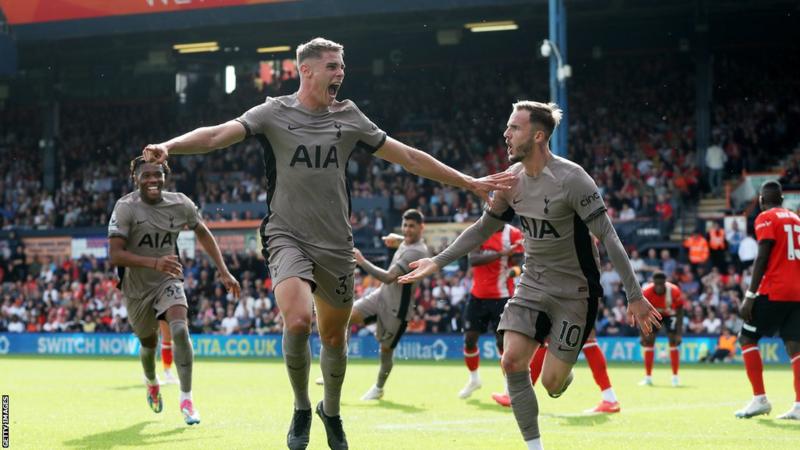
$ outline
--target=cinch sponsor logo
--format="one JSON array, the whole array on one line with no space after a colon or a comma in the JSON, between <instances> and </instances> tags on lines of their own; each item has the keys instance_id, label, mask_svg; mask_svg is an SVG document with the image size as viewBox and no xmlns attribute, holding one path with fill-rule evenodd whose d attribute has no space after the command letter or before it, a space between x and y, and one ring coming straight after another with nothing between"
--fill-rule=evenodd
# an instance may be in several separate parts
<instances>
[{"instance_id":1,"label":"cinch sponsor logo","mask_svg":"<svg viewBox=\"0 0 800 450\"><path fill-rule=\"evenodd\" d=\"M600 196L598 192L593 192L595 193L588 194L583 196L580 202L581 207L584 207L588 206L595 201L600 200Z\"/></svg>"}]
</instances>

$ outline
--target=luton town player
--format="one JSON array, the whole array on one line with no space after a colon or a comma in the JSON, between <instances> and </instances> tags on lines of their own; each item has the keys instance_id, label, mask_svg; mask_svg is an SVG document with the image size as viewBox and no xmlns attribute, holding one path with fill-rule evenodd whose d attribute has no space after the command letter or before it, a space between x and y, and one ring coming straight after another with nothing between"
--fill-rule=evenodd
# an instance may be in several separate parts
<instances>
[{"instance_id":1,"label":"luton town player","mask_svg":"<svg viewBox=\"0 0 800 450\"><path fill-rule=\"evenodd\" d=\"M513 278L509 276L509 268L512 255L523 251L521 244L523 237L521 231L508 223L495 233L475 250L469 254L469 263L472 269L473 283L464 310L464 360L469 372L469 381L458 394L459 398L467 398L482 385L479 375L480 351L478 344L479 335L490 330L495 336L497 349L502 354L502 336L497 333L497 326L506 303L513 294ZM493 396L503 396L508 394L493 394Z\"/></svg>"},{"instance_id":2,"label":"luton town player","mask_svg":"<svg viewBox=\"0 0 800 450\"><path fill-rule=\"evenodd\" d=\"M666 276L665 272L657 271L652 276L652 282L644 288L643 294L659 312L662 316L662 323L666 323L666 329L669 345L672 374L672 385L677 387L679 383L678 373L680 358L679 346L681 345L685 300L680 288L674 284L666 281ZM645 370L645 377L639 385L652 386L652 372L654 361L654 347L656 335L654 333L649 335L642 334L640 338L643 351Z\"/></svg>"},{"instance_id":3,"label":"luton town player","mask_svg":"<svg viewBox=\"0 0 800 450\"><path fill-rule=\"evenodd\" d=\"M170 168L164 163L148 163L141 156L131 161L131 176L137 189L118 200L111 217L108 231L111 263L121 268L121 286L132 329L141 342L140 357L146 379L148 404L155 413L161 412L163 405L155 370L155 354L158 341L159 320L167 320L171 332L175 363L180 383L180 410L187 425L200 423L200 417L193 404L191 387L192 379L193 351L187 324L188 303L183 287L183 270L178 257L177 240L180 231L187 228L195 231L197 239L216 264L222 282L228 290L238 297L240 288L238 283L228 270L213 236L203 222L194 203L182 193L162 191Z\"/></svg>"},{"instance_id":4,"label":"luton town player","mask_svg":"<svg viewBox=\"0 0 800 450\"><path fill-rule=\"evenodd\" d=\"M530 379L529 364L536 349L548 338L550 343L542 371L542 383L552 397L561 397L573 379L572 368L593 327L602 291L597 248L592 239L592 233L604 244L612 262L620 273L628 296L628 321L639 325L648 334L659 324L660 315L644 297L629 260L613 226L594 180L577 164L552 154L549 148L549 140L561 117L561 110L555 105L522 100L515 104L504 135L512 165L507 172L515 175L516 181L511 190L496 192L494 201L477 222L468 228L447 248L433 259L425 258L412 264L414 271L400 278L400 282L412 282L432 274L476 247L518 214L524 236L525 262L522 276L502 315L498 329L503 332L504 350L501 363L505 373L513 412L528 449L542 449L538 424L538 404Z\"/></svg>"},{"instance_id":5,"label":"luton town player","mask_svg":"<svg viewBox=\"0 0 800 450\"><path fill-rule=\"evenodd\" d=\"M762 211L755 220L755 231L758 244L758 250L753 269L752 279L740 309L744 322L739 339L747 375L752 386L754 397L748 405L735 413L736 417L745 418L770 413L771 405L766 396L763 379L763 367L757 341L763 336L772 336L777 333L783 339L792 366L795 395L795 402L789 411L778 417L779 419L800 420L800 219L797 214L782 207L783 199L781 185L776 181L768 181L761 186L759 201Z\"/></svg>"},{"instance_id":6,"label":"luton town player","mask_svg":"<svg viewBox=\"0 0 800 450\"><path fill-rule=\"evenodd\" d=\"M324 379L324 399L317 404L316 412L325 427L329 447L336 449L349 448L340 415L340 398L347 365L346 332L353 302L353 279L355 264L352 231L349 221L350 201L346 175L347 162L354 151L360 149L405 168L414 174L470 190L487 200L490 191L500 188L507 189L511 177L507 174L497 174L477 180L439 162L429 155L389 137L363 114L351 100L337 101L336 97L344 78L343 45L317 37L297 47L297 63L300 75L300 88L294 94L272 98L246 112L239 118L214 126L202 127L163 143L147 145L142 155L162 162L171 154L205 153L230 146L252 136L262 145L268 186L268 211L260 231L272 278L276 300L284 321L282 349L288 374L294 393L294 412L287 436L287 446L292 449L305 449L310 441L311 405L308 390L311 357L309 337L311 332L312 304L315 308L321 343L320 363Z\"/></svg>"}]
</instances>

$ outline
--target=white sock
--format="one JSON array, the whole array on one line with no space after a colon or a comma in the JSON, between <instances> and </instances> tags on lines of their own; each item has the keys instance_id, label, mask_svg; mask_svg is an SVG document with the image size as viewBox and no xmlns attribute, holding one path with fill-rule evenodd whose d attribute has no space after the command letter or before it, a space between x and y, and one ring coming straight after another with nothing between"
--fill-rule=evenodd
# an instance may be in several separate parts
<instances>
[{"instance_id":1,"label":"white sock","mask_svg":"<svg viewBox=\"0 0 800 450\"><path fill-rule=\"evenodd\" d=\"M180 395L180 400L181 404L184 400L192 400L192 395L191 391L189 392L182 392L181 390Z\"/></svg>"},{"instance_id":2,"label":"white sock","mask_svg":"<svg viewBox=\"0 0 800 450\"><path fill-rule=\"evenodd\" d=\"M538 438L527 441L526 442L526 443L528 450L543 450L543 447L541 442L541 438Z\"/></svg>"},{"instance_id":3,"label":"white sock","mask_svg":"<svg viewBox=\"0 0 800 450\"><path fill-rule=\"evenodd\" d=\"M761 394L763 395L756 395L752 398L756 401L767 401L767 398L765 394Z\"/></svg>"},{"instance_id":4,"label":"white sock","mask_svg":"<svg viewBox=\"0 0 800 450\"><path fill-rule=\"evenodd\" d=\"M505 376L504 378L505 390L505 394L508 395L509 395L508 384L507 378Z\"/></svg>"},{"instance_id":5,"label":"white sock","mask_svg":"<svg viewBox=\"0 0 800 450\"><path fill-rule=\"evenodd\" d=\"M171 375L171 369L164 369L164 374L168 376Z\"/></svg>"},{"instance_id":6,"label":"white sock","mask_svg":"<svg viewBox=\"0 0 800 450\"><path fill-rule=\"evenodd\" d=\"M151 379L153 380L146 379L146 384L150 386L154 386L159 385L158 379L157 378Z\"/></svg>"},{"instance_id":7,"label":"white sock","mask_svg":"<svg viewBox=\"0 0 800 450\"><path fill-rule=\"evenodd\" d=\"M795 402L794 405L794 409L796 409L800 410L800 402Z\"/></svg>"},{"instance_id":8,"label":"white sock","mask_svg":"<svg viewBox=\"0 0 800 450\"><path fill-rule=\"evenodd\" d=\"M613 388L610 388L606 389L601 392L602 398L603 400L608 402L615 403L618 401L613 390Z\"/></svg>"},{"instance_id":9,"label":"white sock","mask_svg":"<svg viewBox=\"0 0 800 450\"><path fill-rule=\"evenodd\" d=\"M645 380L652 381L652 376L650 375L646 375L645 378Z\"/></svg>"},{"instance_id":10,"label":"white sock","mask_svg":"<svg viewBox=\"0 0 800 450\"><path fill-rule=\"evenodd\" d=\"M470 382L475 383L480 383L480 379L479 374L477 368L475 371L471 371L469 372L470 376Z\"/></svg>"}]
</instances>

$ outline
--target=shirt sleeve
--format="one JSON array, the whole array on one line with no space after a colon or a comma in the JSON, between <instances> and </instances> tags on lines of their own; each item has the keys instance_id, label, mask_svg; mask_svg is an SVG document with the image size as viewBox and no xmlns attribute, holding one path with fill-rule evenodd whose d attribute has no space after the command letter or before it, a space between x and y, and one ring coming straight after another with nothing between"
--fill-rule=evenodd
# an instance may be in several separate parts
<instances>
[{"instance_id":1,"label":"shirt sleeve","mask_svg":"<svg viewBox=\"0 0 800 450\"><path fill-rule=\"evenodd\" d=\"M355 139L356 143L356 147L361 148L372 154L382 147L386 140L387 134L376 125L353 104L354 112L355 110L354 124L357 134Z\"/></svg>"},{"instance_id":2,"label":"shirt sleeve","mask_svg":"<svg viewBox=\"0 0 800 450\"><path fill-rule=\"evenodd\" d=\"M571 173L569 177L565 182L566 194L566 200L578 215L584 222L588 222L603 213L607 210L606 206L595 182L582 168L578 168Z\"/></svg>"},{"instance_id":3,"label":"shirt sleeve","mask_svg":"<svg viewBox=\"0 0 800 450\"><path fill-rule=\"evenodd\" d=\"M423 258L427 257L428 255L421 251L417 250L408 250L393 264L389 267L389 271L396 267L404 274L405 274L411 271L409 265L410 263Z\"/></svg>"},{"instance_id":4,"label":"shirt sleeve","mask_svg":"<svg viewBox=\"0 0 800 450\"><path fill-rule=\"evenodd\" d=\"M274 114L274 100L269 96L265 102L250 109L238 118L235 120L243 125L246 131L246 137L251 137L257 134L265 134L265 131Z\"/></svg>"},{"instance_id":5,"label":"shirt sleeve","mask_svg":"<svg viewBox=\"0 0 800 450\"><path fill-rule=\"evenodd\" d=\"M755 229L756 237L757 241L768 240L775 240L776 238L774 227L774 225L776 222L772 216L762 213L756 218L755 225Z\"/></svg>"},{"instance_id":6,"label":"shirt sleeve","mask_svg":"<svg viewBox=\"0 0 800 450\"><path fill-rule=\"evenodd\" d=\"M187 225L189 229L194 230L197 226L202 220L202 216L198 207L187 195L181 194L184 204L186 208L187 220Z\"/></svg>"},{"instance_id":7,"label":"shirt sleeve","mask_svg":"<svg viewBox=\"0 0 800 450\"><path fill-rule=\"evenodd\" d=\"M126 239L128 238L133 218L132 212L129 206L125 203L117 202L111 216L108 227L108 237L121 237Z\"/></svg>"},{"instance_id":8,"label":"shirt sleeve","mask_svg":"<svg viewBox=\"0 0 800 450\"><path fill-rule=\"evenodd\" d=\"M507 194L508 191L493 191L493 202L492 206L485 209L485 213L489 216L495 219L508 223L512 221L515 215L515 211L511 206Z\"/></svg>"}]
</instances>

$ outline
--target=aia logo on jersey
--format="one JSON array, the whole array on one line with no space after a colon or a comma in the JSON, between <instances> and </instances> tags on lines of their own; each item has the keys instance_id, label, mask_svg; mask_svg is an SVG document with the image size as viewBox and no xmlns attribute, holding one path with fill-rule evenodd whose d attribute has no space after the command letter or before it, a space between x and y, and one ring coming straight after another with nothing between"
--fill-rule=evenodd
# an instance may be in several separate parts
<instances>
[{"instance_id":1,"label":"aia logo on jersey","mask_svg":"<svg viewBox=\"0 0 800 450\"><path fill-rule=\"evenodd\" d=\"M553 225L547 219L538 220L534 218L528 218L520 215L521 228L527 236L533 239L545 239L548 235L554 238L560 238L560 235Z\"/></svg>"},{"instance_id":2,"label":"aia logo on jersey","mask_svg":"<svg viewBox=\"0 0 800 450\"><path fill-rule=\"evenodd\" d=\"M167 247L171 248L173 245L173 238L171 233L164 233L163 235L160 233L155 233L151 234L145 234L140 240L137 245L137 247L162 248Z\"/></svg>"},{"instance_id":3,"label":"aia logo on jersey","mask_svg":"<svg viewBox=\"0 0 800 450\"><path fill-rule=\"evenodd\" d=\"M299 144L294 154L290 163L290 167L294 167L298 165L311 169L328 168L329 165L339 169L338 158L338 152L336 146L332 146L326 151L323 160L323 151L320 145L313 146L310 155L308 147Z\"/></svg>"}]
</instances>

